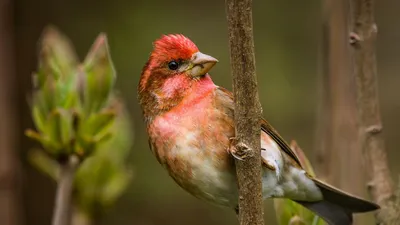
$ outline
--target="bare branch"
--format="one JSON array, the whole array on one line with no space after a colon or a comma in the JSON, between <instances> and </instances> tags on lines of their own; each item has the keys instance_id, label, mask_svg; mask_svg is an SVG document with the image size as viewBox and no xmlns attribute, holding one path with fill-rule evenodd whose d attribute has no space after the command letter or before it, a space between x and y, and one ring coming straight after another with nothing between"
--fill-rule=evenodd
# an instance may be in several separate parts
<instances>
[{"instance_id":1,"label":"bare branch","mask_svg":"<svg viewBox=\"0 0 400 225\"><path fill-rule=\"evenodd\" d=\"M71 225L71 214L72 198L73 184L75 173L78 167L79 163L79 159L75 156L70 156L69 160L63 163L60 163L60 173L57 190L55 204L55 211L53 217L52 225Z\"/></svg>"},{"instance_id":2,"label":"bare branch","mask_svg":"<svg viewBox=\"0 0 400 225\"><path fill-rule=\"evenodd\" d=\"M383 208L377 215L377 224L390 224L391 218L394 214L389 213L395 199L393 183L390 172L382 134L381 130L382 128L378 96L378 89L375 46L377 31L374 16L374 0L351 0L354 18L353 31L350 36L351 40L354 40L351 45L354 49L354 60L355 65L354 74L356 78L357 89L358 111L360 126L361 143L365 162L365 167L370 180L368 184L372 198Z\"/></svg>"},{"instance_id":3,"label":"bare branch","mask_svg":"<svg viewBox=\"0 0 400 225\"><path fill-rule=\"evenodd\" d=\"M231 60L231 67L233 79L233 86L235 102L235 129L236 133L235 146L235 154L243 156L244 160L236 160L237 171L239 187L239 220L241 225L263 225L263 207L261 177L260 135L260 126L261 108L258 95L256 74L255 69L254 43L253 36L252 13L252 0L225 0L228 24Z\"/></svg>"},{"instance_id":4,"label":"bare branch","mask_svg":"<svg viewBox=\"0 0 400 225\"><path fill-rule=\"evenodd\" d=\"M353 73L351 57L351 48L348 37L349 31L351 25L350 10L350 6L348 0L324 0L321 48L322 58L322 66L319 78L319 109L318 114L315 155L316 157L315 166L318 177L326 181L351 193L361 196L366 196L365 179L362 172L362 161L360 160L361 148L359 141L358 123L357 122L358 115L356 103L355 79L352 75ZM365 224L368 222L362 217L355 217L354 224Z\"/></svg>"}]
</instances>

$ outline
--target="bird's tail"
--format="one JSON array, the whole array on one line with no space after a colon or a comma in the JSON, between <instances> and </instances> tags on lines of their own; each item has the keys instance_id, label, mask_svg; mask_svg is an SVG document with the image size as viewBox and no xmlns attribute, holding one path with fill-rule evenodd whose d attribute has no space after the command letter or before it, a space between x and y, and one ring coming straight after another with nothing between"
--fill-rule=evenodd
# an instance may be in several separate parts
<instances>
[{"instance_id":1,"label":"bird's tail","mask_svg":"<svg viewBox=\"0 0 400 225\"><path fill-rule=\"evenodd\" d=\"M351 225L353 220L352 214L366 212L376 210L380 208L377 204L370 202L344 192L320 181L316 179L312 179L315 183L320 189L322 193L324 199L321 201L315 202L295 201L297 202L315 213L322 218L331 225Z\"/></svg>"}]
</instances>

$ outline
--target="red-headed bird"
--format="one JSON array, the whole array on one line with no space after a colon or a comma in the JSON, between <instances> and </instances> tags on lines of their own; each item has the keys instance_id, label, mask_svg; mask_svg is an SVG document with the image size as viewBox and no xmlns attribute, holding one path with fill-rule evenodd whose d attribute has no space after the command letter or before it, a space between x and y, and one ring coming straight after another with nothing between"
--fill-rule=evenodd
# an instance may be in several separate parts
<instances>
[{"instance_id":1,"label":"red-headed bird","mask_svg":"<svg viewBox=\"0 0 400 225\"><path fill-rule=\"evenodd\" d=\"M150 148L161 165L168 171L170 176L184 189L193 195L201 199L237 210L238 200L238 187L233 154L228 151L230 144L231 138L235 137L234 118L234 103L232 93L214 84L208 72L218 61L211 56L201 53L196 45L189 39L182 35L165 35L154 43L154 48L147 63L143 69L138 87L138 94L148 132ZM373 203L348 194L324 183L309 175L302 167L297 156L271 125L266 120L261 119L261 154L263 163L262 180L264 198L288 198L313 211L332 225L348 225L352 223L352 214L375 210L380 207Z\"/></svg>"}]
</instances>

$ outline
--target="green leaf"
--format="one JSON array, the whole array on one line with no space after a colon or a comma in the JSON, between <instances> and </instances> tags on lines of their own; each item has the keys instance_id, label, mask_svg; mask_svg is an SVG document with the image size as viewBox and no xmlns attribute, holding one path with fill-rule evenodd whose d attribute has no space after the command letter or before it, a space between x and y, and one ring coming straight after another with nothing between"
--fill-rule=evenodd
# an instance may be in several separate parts
<instances>
[{"instance_id":1,"label":"green leaf","mask_svg":"<svg viewBox=\"0 0 400 225\"><path fill-rule=\"evenodd\" d=\"M42 133L43 131L44 133L44 128L47 114L45 112L41 106L40 108L40 104L33 104L32 107L32 115L33 121L37 130Z\"/></svg>"},{"instance_id":2,"label":"green leaf","mask_svg":"<svg viewBox=\"0 0 400 225\"><path fill-rule=\"evenodd\" d=\"M59 110L60 119L59 117L60 129L60 140L61 144L67 148L69 148L69 146L71 142L74 138L73 119L73 115L71 111L66 111L68 110L60 109L62 110Z\"/></svg>"},{"instance_id":3,"label":"green leaf","mask_svg":"<svg viewBox=\"0 0 400 225\"><path fill-rule=\"evenodd\" d=\"M50 138L44 135L42 135L30 129L29 129L25 131L25 135L30 138L41 143L44 148L45 149L51 154L57 153L56 152L59 148L60 150L60 145L56 142Z\"/></svg>"},{"instance_id":4,"label":"green leaf","mask_svg":"<svg viewBox=\"0 0 400 225\"><path fill-rule=\"evenodd\" d=\"M92 113L97 112L106 105L109 99L110 95L116 76L114 66L110 56L107 41L106 34L100 34L96 40L84 61L83 66L86 76L84 92L84 106L85 114L89 115Z\"/></svg>"},{"instance_id":5,"label":"green leaf","mask_svg":"<svg viewBox=\"0 0 400 225\"><path fill-rule=\"evenodd\" d=\"M49 76L51 76L55 79L64 78L62 77L70 76L75 73L78 60L75 52L70 40L53 26L49 26L45 28L40 41L39 63L39 67L41 72L38 75L37 79L39 87L42 86Z\"/></svg>"},{"instance_id":6,"label":"green leaf","mask_svg":"<svg viewBox=\"0 0 400 225\"><path fill-rule=\"evenodd\" d=\"M36 99L35 104L38 104L46 115L50 114L52 110L56 107L55 100L57 93L55 80L52 78L48 78L44 83L40 90L38 90L35 94Z\"/></svg>"},{"instance_id":7,"label":"green leaf","mask_svg":"<svg viewBox=\"0 0 400 225\"><path fill-rule=\"evenodd\" d=\"M78 141L78 145L75 149L76 153L83 156L91 154L91 152L95 150L96 146L100 145L110 139L112 135L110 131L110 127L114 124L116 115L115 111L109 110L105 110L99 113L91 114L88 119L81 119L78 125L78 135L77 139Z\"/></svg>"},{"instance_id":8,"label":"green leaf","mask_svg":"<svg viewBox=\"0 0 400 225\"><path fill-rule=\"evenodd\" d=\"M75 78L72 76L65 80L60 80L55 83L56 87L55 96L53 96L55 99L55 105L56 107L60 107L65 109L69 109L74 108L79 105L78 104L78 95L76 86L75 82Z\"/></svg>"},{"instance_id":9,"label":"green leaf","mask_svg":"<svg viewBox=\"0 0 400 225\"><path fill-rule=\"evenodd\" d=\"M121 102L113 97L111 108L117 112L115 120L107 130L110 135L109 139L98 145L92 155L86 159L79 170L76 178L77 192L77 202L80 209L90 214L98 207L110 207L126 189L132 179L132 168L127 167L128 159L133 135L131 131L131 126L128 115L124 110ZM121 108L117 110L118 106Z\"/></svg>"},{"instance_id":10,"label":"green leaf","mask_svg":"<svg viewBox=\"0 0 400 225\"><path fill-rule=\"evenodd\" d=\"M58 178L59 173L58 172L59 168L59 164L54 160L47 155L41 150L37 149L33 149L28 152L28 158L29 162L33 165L39 170L50 177L55 180L59 179Z\"/></svg>"},{"instance_id":11,"label":"green leaf","mask_svg":"<svg viewBox=\"0 0 400 225\"><path fill-rule=\"evenodd\" d=\"M39 142L41 142L42 136L38 133L36 131L29 129L28 129L25 131L25 135L30 138Z\"/></svg>"},{"instance_id":12,"label":"green leaf","mask_svg":"<svg viewBox=\"0 0 400 225\"><path fill-rule=\"evenodd\" d=\"M49 116L47 121L45 125L45 135L49 137L53 141L51 142L57 143L57 148L52 151L56 152L61 151L67 153L71 152L70 144L74 136L73 126L72 121L73 120L72 113L66 110L60 108L56 108L58 109L53 110Z\"/></svg>"},{"instance_id":13,"label":"green leaf","mask_svg":"<svg viewBox=\"0 0 400 225\"><path fill-rule=\"evenodd\" d=\"M99 134L103 134L103 135L109 132L109 129L112 125L115 120L116 114L114 111L108 110L100 113L94 114L93 114L86 120L82 120L79 129L79 134L84 136L91 137L98 136Z\"/></svg>"},{"instance_id":14,"label":"green leaf","mask_svg":"<svg viewBox=\"0 0 400 225\"><path fill-rule=\"evenodd\" d=\"M92 153L96 148L97 144L93 138L86 136L78 135L77 137L77 141L73 151L78 155L82 157L91 155Z\"/></svg>"}]
</instances>

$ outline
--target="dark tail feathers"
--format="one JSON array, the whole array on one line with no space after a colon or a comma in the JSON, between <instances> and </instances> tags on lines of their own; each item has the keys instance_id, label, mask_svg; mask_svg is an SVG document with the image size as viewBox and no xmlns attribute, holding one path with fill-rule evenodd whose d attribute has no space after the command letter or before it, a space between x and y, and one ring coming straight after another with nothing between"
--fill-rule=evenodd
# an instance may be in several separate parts
<instances>
[{"instance_id":1,"label":"dark tail feathers","mask_svg":"<svg viewBox=\"0 0 400 225\"><path fill-rule=\"evenodd\" d=\"M318 215L331 225L351 225L353 220L352 215L354 213L359 213L371 211L381 208L376 204L351 195L322 182L313 178L314 183L320 188L324 198L322 201L314 202L295 201L312 211Z\"/></svg>"}]
</instances>

